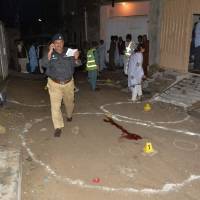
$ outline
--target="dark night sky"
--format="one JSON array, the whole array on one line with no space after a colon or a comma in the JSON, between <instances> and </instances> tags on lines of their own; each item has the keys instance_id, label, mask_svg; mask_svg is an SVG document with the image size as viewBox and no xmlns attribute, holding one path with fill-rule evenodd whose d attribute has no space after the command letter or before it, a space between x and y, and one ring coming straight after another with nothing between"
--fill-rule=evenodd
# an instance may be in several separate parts
<instances>
[{"instance_id":1,"label":"dark night sky","mask_svg":"<svg viewBox=\"0 0 200 200\"><path fill-rule=\"evenodd\" d=\"M59 5L60 7L59 0L1 0L0 3L0 19L8 25L13 25L17 22L19 21L23 23L30 23L35 21L39 18L41 18L45 20L53 20L59 17L58 11Z\"/></svg>"},{"instance_id":2,"label":"dark night sky","mask_svg":"<svg viewBox=\"0 0 200 200\"><path fill-rule=\"evenodd\" d=\"M0 0L0 20L3 21L6 27L17 28L17 29L22 37L28 37L31 35L37 35L42 34L40 35L51 34L57 32L64 32L68 30L73 24L71 23L79 23L82 18L83 14L83 6L93 5L95 1L99 2L101 0L65 0L65 9L62 8L62 4L63 0ZM76 15L73 14L75 10ZM39 21L40 18L43 21Z\"/></svg>"}]
</instances>

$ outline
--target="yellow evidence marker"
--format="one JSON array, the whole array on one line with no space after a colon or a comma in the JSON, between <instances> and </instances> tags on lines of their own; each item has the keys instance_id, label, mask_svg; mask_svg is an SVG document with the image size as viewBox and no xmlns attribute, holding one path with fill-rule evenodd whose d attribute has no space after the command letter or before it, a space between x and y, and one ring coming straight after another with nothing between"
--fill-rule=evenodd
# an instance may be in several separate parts
<instances>
[{"instance_id":1,"label":"yellow evidence marker","mask_svg":"<svg viewBox=\"0 0 200 200\"><path fill-rule=\"evenodd\" d=\"M153 143L147 142L145 145L144 149L144 153L153 153L154 151L152 144Z\"/></svg>"},{"instance_id":2,"label":"yellow evidence marker","mask_svg":"<svg viewBox=\"0 0 200 200\"><path fill-rule=\"evenodd\" d=\"M151 110L151 105L148 103L147 102L144 106L144 111L146 111L147 112Z\"/></svg>"}]
</instances>

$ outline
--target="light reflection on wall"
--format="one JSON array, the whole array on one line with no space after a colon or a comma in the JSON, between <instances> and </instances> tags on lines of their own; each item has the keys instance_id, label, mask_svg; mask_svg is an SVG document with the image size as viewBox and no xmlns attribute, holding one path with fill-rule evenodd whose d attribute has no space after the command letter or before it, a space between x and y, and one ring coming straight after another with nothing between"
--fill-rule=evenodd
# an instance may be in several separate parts
<instances>
[{"instance_id":1,"label":"light reflection on wall","mask_svg":"<svg viewBox=\"0 0 200 200\"><path fill-rule=\"evenodd\" d=\"M116 3L114 7L113 7L110 5L106 5L106 6L109 11L110 18L111 17L122 16L126 16L143 15L148 15L150 6L149 5L149 1L146 1L142 2L128 2Z\"/></svg>"},{"instance_id":2,"label":"light reflection on wall","mask_svg":"<svg viewBox=\"0 0 200 200\"><path fill-rule=\"evenodd\" d=\"M143 1L141 2L126 2L116 3L114 7L113 8L111 4L109 5L105 5L101 6L100 13L100 37L103 39L107 38L106 37L106 25L109 18L118 17L138 16L146 16L149 14L150 8L150 1Z\"/></svg>"}]
</instances>

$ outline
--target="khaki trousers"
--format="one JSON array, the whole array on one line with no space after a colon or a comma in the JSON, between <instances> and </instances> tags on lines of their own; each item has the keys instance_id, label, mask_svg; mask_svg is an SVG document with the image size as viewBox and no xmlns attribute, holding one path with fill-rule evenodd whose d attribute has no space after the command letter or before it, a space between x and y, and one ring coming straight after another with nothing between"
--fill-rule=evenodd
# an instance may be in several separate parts
<instances>
[{"instance_id":1,"label":"khaki trousers","mask_svg":"<svg viewBox=\"0 0 200 200\"><path fill-rule=\"evenodd\" d=\"M47 85L50 97L51 107L51 111L53 124L55 129L58 128L62 128L64 127L64 123L61 110L61 105L63 99L68 119L72 117L72 115L74 107L74 80L72 79L71 81L64 85L56 83L52 80L49 77L48 79L48 83Z\"/></svg>"}]
</instances>

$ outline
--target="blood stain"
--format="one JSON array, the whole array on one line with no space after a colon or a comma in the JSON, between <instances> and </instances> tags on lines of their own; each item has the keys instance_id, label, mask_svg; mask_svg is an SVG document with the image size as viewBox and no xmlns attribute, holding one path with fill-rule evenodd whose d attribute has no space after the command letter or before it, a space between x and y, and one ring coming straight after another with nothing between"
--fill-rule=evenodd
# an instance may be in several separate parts
<instances>
[{"instance_id":1,"label":"blood stain","mask_svg":"<svg viewBox=\"0 0 200 200\"><path fill-rule=\"evenodd\" d=\"M121 137L119 138L125 138L131 140L138 140L143 138L139 135L132 133L128 132L125 128L117 123L111 118L107 116L106 115L106 119L104 119L104 122L109 123L113 125L122 131Z\"/></svg>"}]
</instances>

